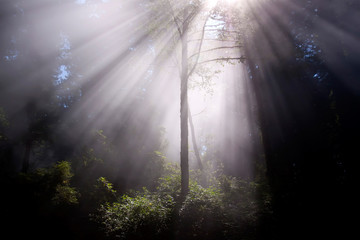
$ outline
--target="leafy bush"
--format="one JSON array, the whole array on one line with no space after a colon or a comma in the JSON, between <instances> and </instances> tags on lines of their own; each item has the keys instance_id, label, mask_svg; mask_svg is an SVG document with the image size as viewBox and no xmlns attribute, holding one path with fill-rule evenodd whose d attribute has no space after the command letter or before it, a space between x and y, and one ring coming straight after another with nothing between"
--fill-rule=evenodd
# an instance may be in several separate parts
<instances>
[{"instance_id":1,"label":"leafy bush","mask_svg":"<svg viewBox=\"0 0 360 240\"><path fill-rule=\"evenodd\" d=\"M21 174L19 181L21 186L31 192L27 197L32 197L37 200L40 204L63 205L68 205L77 204L79 195L78 191L70 185L70 181L73 176L71 169L71 164L66 161L62 161L49 168L40 168L33 172L25 174Z\"/></svg>"},{"instance_id":2,"label":"leafy bush","mask_svg":"<svg viewBox=\"0 0 360 240\"><path fill-rule=\"evenodd\" d=\"M224 228L224 217L226 209L222 203L222 194L218 189L213 187L203 188L195 182L191 182L189 192L181 206L179 213L179 230L182 239L216 239L222 237L222 233Z\"/></svg>"},{"instance_id":3,"label":"leafy bush","mask_svg":"<svg viewBox=\"0 0 360 240\"><path fill-rule=\"evenodd\" d=\"M117 197L117 193L114 189L113 184L108 181L105 177L99 177L96 181L96 182L89 191L91 192L84 196L88 197L88 201L90 201L97 205L102 204L108 202L112 202L116 201Z\"/></svg>"},{"instance_id":4,"label":"leafy bush","mask_svg":"<svg viewBox=\"0 0 360 240\"><path fill-rule=\"evenodd\" d=\"M180 197L181 187L181 179L180 170L178 166L174 164L168 163L165 167L165 176L159 178L158 182L158 186L156 189L159 194L168 194L174 198L176 201Z\"/></svg>"},{"instance_id":5,"label":"leafy bush","mask_svg":"<svg viewBox=\"0 0 360 240\"><path fill-rule=\"evenodd\" d=\"M54 197L52 198L52 202L56 205L63 204L61 203L72 204L77 204L78 202L78 192L73 188L67 185L59 185L61 184L57 185L55 190L56 190Z\"/></svg>"},{"instance_id":6,"label":"leafy bush","mask_svg":"<svg viewBox=\"0 0 360 240\"><path fill-rule=\"evenodd\" d=\"M262 193L263 184L241 180L237 178L223 175L217 179L215 186L205 188L199 185L193 178L190 182L190 189L188 194L184 199L180 197L180 176L177 167L170 164L167 168L167 175L159 179L159 185L156 192L150 192L145 188L140 192L135 192L131 195L123 195L118 202L102 204L95 219L101 223L109 236L127 239L157 239L161 238L194 239L254 239L257 226L260 219L269 209L269 198L264 198L268 193Z\"/></svg>"},{"instance_id":7,"label":"leafy bush","mask_svg":"<svg viewBox=\"0 0 360 240\"><path fill-rule=\"evenodd\" d=\"M142 193L138 192L132 197L128 195L123 195L120 201L111 204L109 203L102 205L99 210L99 215L97 215L97 220L101 222L103 225L107 234L111 236L119 237L123 239L131 239L156 238L166 233L169 227L170 220L172 216L174 204L173 198L169 195L158 196L160 195L150 193L145 187Z\"/></svg>"}]
</instances>

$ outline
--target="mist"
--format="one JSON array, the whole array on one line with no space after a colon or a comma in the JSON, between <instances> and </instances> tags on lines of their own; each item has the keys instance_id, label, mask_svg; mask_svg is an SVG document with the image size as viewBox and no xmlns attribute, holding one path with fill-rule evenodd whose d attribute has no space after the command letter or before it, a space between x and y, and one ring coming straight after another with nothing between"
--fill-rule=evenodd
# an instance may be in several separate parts
<instances>
[{"instance_id":1,"label":"mist","mask_svg":"<svg viewBox=\"0 0 360 240\"><path fill-rule=\"evenodd\" d=\"M147 32L150 27L147 20L152 18L140 1L67 1L52 3L44 1L36 1L26 3L7 3L13 12L7 12L4 24L2 66L7 69L3 73L17 80L4 82L1 95L4 109L13 123L8 131L15 131L16 138L22 138L35 118L34 114L54 114L61 123L53 132L53 141L58 141L77 152L81 145L90 145L93 140L92 131L100 130L123 152L140 146L144 155L155 150L163 150L171 161L179 162L180 125L179 116L179 67L176 62L177 50L171 50L171 45L177 44L173 38L174 31L169 29L156 39ZM238 158L235 148L242 146L244 152L249 151L243 139L250 133L242 133L236 137L234 132L236 117L222 114L228 109L246 118L245 103L224 98L228 93L217 93L217 91L228 91L241 74L232 74L232 80L224 81L228 72L236 71L237 67L226 68L214 63L213 67L222 74L215 74L203 91L195 82L191 90L196 98L190 105L194 114L206 109L194 119L197 131L197 138L212 138L216 143L199 142L200 148L207 149L206 144L218 145L223 150L217 149L229 159L229 164ZM167 146L162 149L154 143L163 131L162 141L167 141ZM200 133L206 129L212 128L211 133ZM120 169L122 160L114 160ZM244 105L241 114L238 105ZM55 159L46 161L59 161L55 155ZM230 130L234 136L227 135ZM198 107L203 103L203 110ZM205 97L207 102L201 103ZM12 99L10 104L7 99Z\"/></svg>"},{"instance_id":2,"label":"mist","mask_svg":"<svg viewBox=\"0 0 360 240\"><path fill-rule=\"evenodd\" d=\"M346 219L353 206L351 201L356 174L355 162L360 130L359 98L360 12L359 4L353 0L318 1L252 0L184 1L160 0L39 0L19 1L3 0L0 4L0 173L10 199L4 204L17 203L30 196L27 205L17 211L13 218L25 216L29 220L33 216L55 233L57 224L66 226L64 236L84 239L93 234L93 239L119 238L128 239L142 239L149 234L150 239L246 239L297 239L313 233L346 236L350 231L349 223L338 219ZM183 163L182 133L184 105L189 108L187 122L190 190L184 195L180 181ZM172 213L147 213L164 219L144 220L135 212L119 213L115 208L139 201L146 207L158 205ZM38 235L33 224L26 229L34 235ZM182 87L185 78L187 86L185 95ZM325 223L326 228L318 227L317 221ZM62 210L69 214L56 218ZM339 229L331 232L327 227ZM186 96L186 105L181 101Z\"/></svg>"}]
</instances>

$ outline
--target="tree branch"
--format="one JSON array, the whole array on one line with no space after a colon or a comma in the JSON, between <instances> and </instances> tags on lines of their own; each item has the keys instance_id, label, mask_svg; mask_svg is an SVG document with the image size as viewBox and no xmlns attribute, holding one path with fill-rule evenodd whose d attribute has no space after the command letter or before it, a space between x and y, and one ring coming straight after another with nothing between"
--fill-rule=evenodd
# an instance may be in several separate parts
<instances>
[{"instance_id":1,"label":"tree branch","mask_svg":"<svg viewBox=\"0 0 360 240\"><path fill-rule=\"evenodd\" d=\"M190 10L190 14L185 18L184 17L183 24L184 25L186 25L186 29L187 28L192 20L196 15L198 11L197 12L197 8L193 9L191 12ZM187 8L186 6L185 8Z\"/></svg>"},{"instance_id":2,"label":"tree branch","mask_svg":"<svg viewBox=\"0 0 360 240\"><path fill-rule=\"evenodd\" d=\"M206 106L203 110L195 114L193 114L190 116L194 117L203 113L206 109Z\"/></svg>"},{"instance_id":3,"label":"tree branch","mask_svg":"<svg viewBox=\"0 0 360 240\"><path fill-rule=\"evenodd\" d=\"M188 77L191 76L191 75L194 71L198 63L201 51L202 46L204 39L205 33L205 29L207 21L210 15L208 15L205 20L204 23L202 30L201 40L200 40L198 52L197 53L197 57L193 66L188 74Z\"/></svg>"},{"instance_id":4,"label":"tree branch","mask_svg":"<svg viewBox=\"0 0 360 240\"><path fill-rule=\"evenodd\" d=\"M243 32L230 30L218 29L205 29L205 31L217 31L227 33L235 33L240 34ZM194 34L200 32L198 31L196 32L192 33Z\"/></svg>"},{"instance_id":5,"label":"tree branch","mask_svg":"<svg viewBox=\"0 0 360 240\"><path fill-rule=\"evenodd\" d=\"M203 61L198 63L198 64L202 64L214 61L224 61L237 60L241 62L242 63L244 63L246 59L244 56L240 56L242 57L224 57L212 59Z\"/></svg>"},{"instance_id":6,"label":"tree branch","mask_svg":"<svg viewBox=\"0 0 360 240\"><path fill-rule=\"evenodd\" d=\"M230 46L218 47L206 50L196 53L195 53L192 55L188 57L190 58L196 55L203 53L217 50L222 49L227 49L240 48L244 46L240 46L240 45L238 46Z\"/></svg>"},{"instance_id":7,"label":"tree branch","mask_svg":"<svg viewBox=\"0 0 360 240\"><path fill-rule=\"evenodd\" d=\"M182 35L182 32L180 27L178 18L176 16L172 6L170 2L168 1L170 0L165 1L168 3L170 10L170 12L173 18L174 23L175 23L180 36Z\"/></svg>"},{"instance_id":8,"label":"tree branch","mask_svg":"<svg viewBox=\"0 0 360 240\"><path fill-rule=\"evenodd\" d=\"M238 40L229 40L217 39L205 38L202 40L207 41L213 41L228 42L238 42ZM188 42L197 41L201 41L201 39L190 39L192 40L188 40Z\"/></svg>"}]
</instances>

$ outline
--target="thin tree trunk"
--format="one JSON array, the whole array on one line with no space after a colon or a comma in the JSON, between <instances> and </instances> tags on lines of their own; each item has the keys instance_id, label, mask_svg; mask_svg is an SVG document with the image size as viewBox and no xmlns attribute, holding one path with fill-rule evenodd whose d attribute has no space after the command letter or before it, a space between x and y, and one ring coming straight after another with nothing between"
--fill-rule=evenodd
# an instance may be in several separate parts
<instances>
[{"instance_id":1,"label":"thin tree trunk","mask_svg":"<svg viewBox=\"0 0 360 240\"><path fill-rule=\"evenodd\" d=\"M190 127L191 132L192 140L195 156L197 160L198 166L200 170L203 170L203 167L199 151L196 140L194 125L192 119L191 110L190 112L190 107L188 107L189 117L188 115Z\"/></svg>"},{"instance_id":2,"label":"thin tree trunk","mask_svg":"<svg viewBox=\"0 0 360 240\"><path fill-rule=\"evenodd\" d=\"M188 148L188 47L187 43L188 39L187 32L188 24L185 20L183 24L183 29L181 37L182 49L182 57L181 86L180 113L181 123L181 150L180 154L181 176L181 193L183 197L188 193L189 189L189 177ZM188 14L187 8L184 11L184 19L186 19Z\"/></svg>"}]
</instances>

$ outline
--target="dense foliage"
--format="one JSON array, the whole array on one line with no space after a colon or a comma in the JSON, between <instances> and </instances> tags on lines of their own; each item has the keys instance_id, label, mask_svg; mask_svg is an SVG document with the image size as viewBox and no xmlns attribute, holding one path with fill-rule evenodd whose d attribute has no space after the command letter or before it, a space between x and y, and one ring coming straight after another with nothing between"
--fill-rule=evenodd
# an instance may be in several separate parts
<instances>
[{"instance_id":1,"label":"dense foliage","mask_svg":"<svg viewBox=\"0 0 360 240\"><path fill-rule=\"evenodd\" d=\"M70 237L93 239L187 239L217 239L221 238L230 239L259 239L259 235L265 231L259 231L265 227L263 223L271 218L271 197L267 183L262 177L255 181L242 180L238 178L227 176L218 172L212 176L208 176L204 187L200 185L199 180L205 182L201 172L193 171L191 177L189 194L183 199L180 189L180 170L178 166L164 160L164 156L158 152L153 153L161 163L152 168L157 173L148 186L137 190L129 189L123 194L124 189L117 188L104 177L94 179L90 176L85 176L80 172L91 184L85 185L74 176L70 161L63 161L46 168L41 168L29 173L21 173L12 177L3 178L5 198L3 198L2 206L6 206L5 214L10 217L5 223L7 233L15 237L35 236L41 239L49 238L58 239ZM16 232L11 223L17 219L24 221L23 232ZM55 229L61 229L61 234L54 236Z\"/></svg>"},{"instance_id":2,"label":"dense foliage","mask_svg":"<svg viewBox=\"0 0 360 240\"><path fill-rule=\"evenodd\" d=\"M151 192L145 188L140 191L133 192L121 196L118 201L101 205L98 213L94 215L94 219L102 224L105 231L110 237L119 237L123 239L208 239L256 239L262 220L271 215L271 197L265 182L251 182L223 175L216 177L216 183L208 187L203 187L196 182L196 176L191 179L189 193L184 199L180 193L180 179L179 170L174 167L170 167L171 172L159 179L159 184L156 190Z\"/></svg>"}]
</instances>

